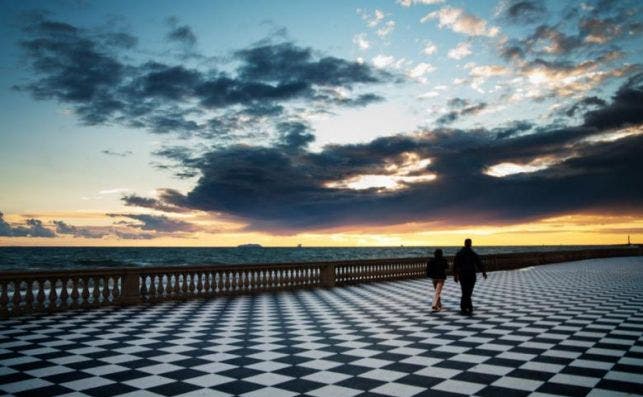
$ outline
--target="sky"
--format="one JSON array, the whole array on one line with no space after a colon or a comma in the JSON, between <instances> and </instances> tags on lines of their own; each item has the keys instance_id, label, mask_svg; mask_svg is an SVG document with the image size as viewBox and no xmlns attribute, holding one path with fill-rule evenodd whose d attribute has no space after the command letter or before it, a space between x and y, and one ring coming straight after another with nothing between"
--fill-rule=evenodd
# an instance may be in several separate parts
<instances>
[{"instance_id":1,"label":"sky","mask_svg":"<svg viewBox=\"0 0 643 397\"><path fill-rule=\"evenodd\" d=\"M581 2L521 0L457 1L453 0L291 1L65 1L0 1L0 115L0 245L135 246L232 246L253 242L268 246L342 246L459 245L466 236L482 245L617 244L643 241L643 4L637 1L588 0Z\"/></svg>"}]
</instances>

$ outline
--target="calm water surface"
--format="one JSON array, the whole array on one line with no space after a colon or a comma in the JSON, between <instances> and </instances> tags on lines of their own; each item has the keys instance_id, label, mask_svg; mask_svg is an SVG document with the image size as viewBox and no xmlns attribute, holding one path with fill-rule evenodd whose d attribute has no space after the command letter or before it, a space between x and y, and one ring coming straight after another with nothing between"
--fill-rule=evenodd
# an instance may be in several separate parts
<instances>
[{"instance_id":1,"label":"calm water surface","mask_svg":"<svg viewBox=\"0 0 643 397\"><path fill-rule=\"evenodd\" d=\"M20 270L141 266L182 266L210 264L274 263L369 259L413 257L431 256L436 247L397 247L309 248L157 248L113 247L0 247L0 270ZM567 250L590 248L597 246L496 246L494 247L474 247L479 254ZM454 254L460 247L441 247L447 256Z\"/></svg>"}]
</instances>

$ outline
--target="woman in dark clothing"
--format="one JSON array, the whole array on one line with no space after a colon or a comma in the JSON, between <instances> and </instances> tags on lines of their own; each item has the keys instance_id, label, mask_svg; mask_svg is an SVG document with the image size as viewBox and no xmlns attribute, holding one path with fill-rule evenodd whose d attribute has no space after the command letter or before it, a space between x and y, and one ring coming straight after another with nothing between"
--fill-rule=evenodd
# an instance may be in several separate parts
<instances>
[{"instance_id":1,"label":"woman in dark clothing","mask_svg":"<svg viewBox=\"0 0 643 397\"><path fill-rule=\"evenodd\" d=\"M435 312L442 310L441 293L446 277L446 271L448 268L448 262L443 256L443 251L440 249L436 249L434 253L434 258L429 259L427 266L427 276L433 279L433 284L435 291L435 293L432 304L432 310Z\"/></svg>"}]
</instances>

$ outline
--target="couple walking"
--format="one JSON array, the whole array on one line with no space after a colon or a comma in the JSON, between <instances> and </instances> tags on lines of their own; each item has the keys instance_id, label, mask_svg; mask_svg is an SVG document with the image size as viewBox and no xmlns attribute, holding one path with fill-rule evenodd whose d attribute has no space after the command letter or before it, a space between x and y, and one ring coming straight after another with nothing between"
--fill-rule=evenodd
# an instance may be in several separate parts
<instances>
[{"instance_id":1,"label":"couple walking","mask_svg":"<svg viewBox=\"0 0 643 397\"><path fill-rule=\"evenodd\" d=\"M461 313L470 315L474 312L471 298L476 280L476 273L479 269L485 279L488 278L485 269L477 253L471 248L472 244L471 239L466 239L464 247L459 250L454 259L453 273L455 282L460 284L462 293L460 303ZM432 278L435 291L432 306L432 311L438 311L442 310L441 294L446 278L446 272L448 268L448 263L441 249L436 249L434 253L434 257L429 260L427 264L427 273L428 277Z\"/></svg>"}]
</instances>

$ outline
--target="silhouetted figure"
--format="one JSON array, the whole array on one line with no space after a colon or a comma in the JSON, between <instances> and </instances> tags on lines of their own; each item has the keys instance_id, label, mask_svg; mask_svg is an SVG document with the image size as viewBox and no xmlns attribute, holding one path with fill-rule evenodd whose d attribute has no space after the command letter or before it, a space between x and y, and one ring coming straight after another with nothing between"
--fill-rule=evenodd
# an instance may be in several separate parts
<instances>
[{"instance_id":1,"label":"silhouetted figure","mask_svg":"<svg viewBox=\"0 0 643 397\"><path fill-rule=\"evenodd\" d=\"M430 258L427 264L427 276L433 279L433 284L435 291L432 303L432 310L435 312L442 310L441 293L446 277L446 271L448 268L448 262L443 256L443 251L440 249L436 249L434 253L434 258Z\"/></svg>"},{"instance_id":2,"label":"silhouetted figure","mask_svg":"<svg viewBox=\"0 0 643 397\"><path fill-rule=\"evenodd\" d=\"M484 267L477 253L475 253L471 247L472 243L471 239L466 239L464 247L459 250L454 259L454 278L456 282L460 282L462 294L460 303L461 313L470 315L474 312L471 298L476 280L476 272L481 271L486 280L487 275Z\"/></svg>"}]
</instances>

